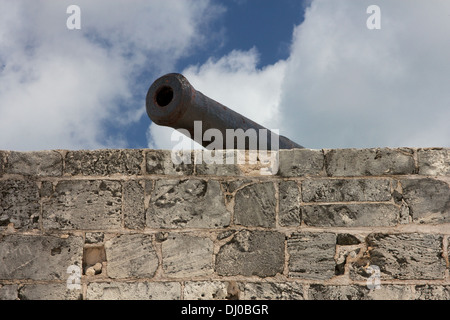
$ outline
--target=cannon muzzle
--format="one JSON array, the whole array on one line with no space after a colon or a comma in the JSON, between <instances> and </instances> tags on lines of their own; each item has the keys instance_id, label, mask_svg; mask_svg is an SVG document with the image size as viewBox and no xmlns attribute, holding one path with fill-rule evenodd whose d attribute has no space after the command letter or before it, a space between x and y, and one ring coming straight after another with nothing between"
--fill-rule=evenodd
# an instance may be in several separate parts
<instances>
[{"instance_id":1,"label":"cannon muzzle","mask_svg":"<svg viewBox=\"0 0 450 320\"><path fill-rule=\"evenodd\" d=\"M211 149L212 141L203 138L209 129L216 129L209 132L222 133L222 149L261 149L268 150L302 148L302 146L283 136L274 133L262 126L195 90L183 75L172 73L158 79L150 86L146 98L146 110L149 117L155 124L172 127L182 132L187 130L191 138L207 149ZM244 143L240 141L236 134L230 134L233 130L245 135ZM200 122L200 134L195 129L195 124ZM256 137L249 133L257 133Z\"/></svg>"}]
</instances>

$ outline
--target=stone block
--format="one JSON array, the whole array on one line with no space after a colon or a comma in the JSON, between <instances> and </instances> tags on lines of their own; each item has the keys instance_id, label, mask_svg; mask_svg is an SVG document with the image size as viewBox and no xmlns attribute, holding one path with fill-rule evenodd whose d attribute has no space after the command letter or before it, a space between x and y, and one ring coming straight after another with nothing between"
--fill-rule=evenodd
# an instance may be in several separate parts
<instances>
[{"instance_id":1,"label":"stone block","mask_svg":"<svg viewBox=\"0 0 450 320\"><path fill-rule=\"evenodd\" d=\"M228 298L228 291L229 283L225 282L215 281L189 281L185 282L184 291L184 300L222 300Z\"/></svg>"},{"instance_id":2,"label":"stone block","mask_svg":"<svg viewBox=\"0 0 450 320\"><path fill-rule=\"evenodd\" d=\"M145 153L146 155L146 171L148 174L161 175L192 175L194 170L193 157L192 151L186 150L181 150L172 152L168 150L150 150Z\"/></svg>"},{"instance_id":3,"label":"stone block","mask_svg":"<svg viewBox=\"0 0 450 320\"><path fill-rule=\"evenodd\" d=\"M445 260L442 256L442 236L433 234L404 233L398 234L392 234L372 233L366 239L368 250L367 254L359 260L354 262L351 269L350 274L353 279L369 278L373 273L367 271L368 265L377 266L380 270L380 275L381 279L417 280L444 279L446 266Z\"/></svg>"},{"instance_id":4,"label":"stone block","mask_svg":"<svg viewBox=\"0 0 450 320\"><path fill-rule=\"evenodd\" d=\"M8 153L5 151L0 150L0 177L2 177L3 176L6 163L6 161Z\"/></svg>"},{"instance_id":5,"label":"stone block","mask_svg":"<svg viewBox=\"0 0 450 320\"><path fill-rule=\"evenodd\" d=\"M419 174L424 175L436 176L445 175L450 175L450 148L441 148L439 149L420 149L417 151L418 157Z\"/></svg>"},{"instance_id":6,"label":"stone block","mask_svg":"<svg viewBox=\"0 0 450 320\"><path fill-rule=\"evenodd\" d=\"M271 231L253 231L243 230L238 232L225 244L221 247L216 257L216 271L219 275L228 276L233 276L237 275L267 277L274 276L278 273L282 274L284 266L284 235L280 233Z\"/></svg>"},{"instance_id":7,"label":"stone block","mask_svg":"<svg viewBox=\"0 0 450 320\"><path fill-rule=\"evenodd\" d=\"M29 284L25 285L20 288L18 293L20 300L82 300L82 289L68 289L66 282L61 283L37 284Z\"/></svg>"},{"instance_id":8,"label":"stone block","mask_svg":"<svg viewBox=\"0 0 450 320\"><path fill-rule=\"evenodd\" d=\"M398 148L396 149L382 148L380 149L340 149L328 150L325 154L326 171L329 176L371 176L394 175L403 175L415 173L415 167L414 154L413 150L405 148L402 149Z\"/></svg>"},{"instance_id":9,"label":"stone block","mask_svg":"<svg viewBox=\"0 0 450 320\"><path fill-rule=\"evenodd\" d=\"M119 150L107 149L105 150L80 150L67 152L65 159L65 166L64 173L69 175L98 176L107 176L115 174L132 175L138 175L142 174L142 167L144 160L142 150L134 149L123 149Z\"/></svg>"},{"instance_id":10,"label":"stone block","mask_svg":"<svg viewBox=\"0 0 450 320\"><path fill-rule=\"evenodd\" d=\"M11 151L8 157L7 163L5 167L5 173L40 177L43 176L62 176L63 163L62 156L58 151L43 151L23 152Z\"/></svg>"},{"instance_id":11,"label":"stone block","mask_svg":"<svg viewBox=\"0 0 450 320\"><path fill-rule=\"evenodd\" d=\"M0 285L0 300L17 300L19 299L18 294L18 286L17 284L14 284L10 285Z\"/></svg>"},{"instance_id":12,"label":"stone block","mask_svg":"<svg viewBox=\"0 0 450 320\"><path fill-rule=\"evenodd\" d=\"M77 229L88 230L97 229L106 230L117 229L121 227L122 205L122 186L119 181L99 180L68 180L57 182L52 196L43 201L43 223L44 229L51 229L66 230Z\"/></svg>"},{"instance_id":13,"label":"stone block","mask_svg":"<svg viewBox=\"0 0 450 320\"><path fill-rule=\"evenodd\" d=\"M336 235L333 233L328 233L324 232L320 233L300 232L298 233L293 233L287 240L287 248L289 256L289 277L294 278L321 280L329 279L335 275L335 271L336 263L334 259L336 244Z\"/></svg>"},{"instance_id":14,"label":"stone block","mask_svg":"<svg viewBox=\"0 0 450 320\"><path fill-rule=\"evenodd\" d=\"M293 149L291 150L279 150L279 168L278 175L285 177L317 176L325 176L324 167L324 155L322 150L300 149Z\"/></svg>"},{"instance_id":15,"label":"stone block","mask_svg":"<svg viewBox=\"0 0 450 320\"><path fill-rule=\"evenodd\" d=\"M307 205L302 207L302 218L306 225L310 226L331 227L364 227L387 226L394 226L398 224L400 212L399 208L393 204L387 203L369 203L357 204L338 204L316 205Z\"/></svg>"},{"instance_id":16,"label":"stone block","mask_svg":"<svg viewBox=\"0 0 450 320\"><path fill-rule=\"evenodd\" d=\"M368 299L373 300L413 300L414 298L413 290L412 286L408 285L395 285L385 284L381 281L378 289L371 289L367 295Z\"/></svg>"},{"instance_id":17,"label":"stone block","mask_svg":"<svg viewBox=\"0 0 450 320\"><path fill-rule=\"evenodd\" d=\"M213 272L213 243L211 239L198 237L182 234L174 234L169 235L167 239L162 244L162 257L164 274L170 278L177 278L202 276L211 275Z\"/></svg>"},{"instance_id":18,"label":"stone block","mask_svg":"<svg viewBox=\"0 0 450 320\"><path fill-rule=\"evenodd\" d=\"M281 181L279 184L279 224L282 226L300 226L301 222L300 197L299 188L296 181Z\"/></svg>"},{"instance_id":19,"label":"stone block","mask_svg":"<svg viewBox=\"0 0 450 320\"><path fill-rule=\"evenodd\" d=\"M219 181L209 180L209 181L197 179L181 180L161 180L156 180L154 190L152 194L149 208L146 213L146 223L148 227L155 228L212 228L225 227L229 225L231 217L230 212L226 209L224 197Z\"/></svg>"},{"instance_id":20,"label":"stone block","mask_svg":"<svg viewBox=\"0 0 450 320\"><path fill-rule=\"evenodd\" d=\"M416 285L415 288L415 300L438 300L449 301L450 299L450 285Z\"/></svg>"},{"instance_id":21,"label":"stone block","mask_svg":"<svg viewBox=\"0 0 450 320\"><path fill-rule=\"evenodd\" d=\"M419 223L450 223L450 188L448 183L430 178L425 178L421 179L404 179L400 181L403 188L403 198L408 206L414 222Z\"/></svg>"},{"instance_id":22,"label":"stone block","mask_svg":"<svg viewBox=\"0 0 450 320\"><path fill-rule=\"evenodd\" d=\"M272 176L278 174L279 168L279 151L257 150L234 150L234 156L228 156L227 160L231 159L236 164L236 168L238 169L236 173L241 176Z\"/></svg>"},{"instance_id":23,"label":"stone block","mask_svg":"<svg viewBox=\"0 0 450 320\"><path fill-rule=\"evenodd\" d=\"M195 169L196 175L228 176L239 176L244 174L239 167L238 162L237 154L236 150L197 150L194 152L195 162Z\"/></svg>"},{"instance_id":24,"label":"stone block","mask_svg":"<svg viewBox=\"0 0 450 320\"><path fill-rule=\"evenodd\" d=\"M130 180L123 183L123 204L124 226L130 229L145 229L145 211L144 202L145 194L143 185L145 181Z\"/></svg>"},{"instance_id":25,"label":"stone block","mask_svg":"<svg viewBox=\"0 0 450 320\"><path fill-rule=\"evenodd\" d=\"M274 227L276 219L276 206L275 189L272 182L267 182L263 183L257 183L246 186L236 192L234 212L234 223L237 224L246 226L267 227Z\"/></svg>"},{"instance_id":26,"label":"stone block","mask_svg":"<svg viewBox=\"0 0 450 320\"><path fill-rule=\"evenodd\" d=\"M254 183L255 180L247 179L239 179L237 180L223 181L222 184L223 188L226 193L231 194L235 193L236 191L244 186L249 184Z\"/></svg>"},{"instance_id":27,"label":"stone block","mask_svg":"<svg viewBox=\"0 0 450 320\"><path fill-rule=\"evenodd\" d=\"M85 243L88 244L93 244L102 243L104 240L104 233L100 232L86 232L85 237Z\"/></svg>"},{"instance_id":28,"label":"stone block","mask_svg":"<svg viewBox=\"0 0 450 320\"><path fill-rule=\"evenodd\" d=\"M40 236L12 234L3 237L0 241L0 279L15 280L25 279L38 280L61 280L65 281L68 277L67 270L69 266L74 265L81 267L83 250L83 241L82 237L72 236L62 238L54 236Z\"/></svg>"},{"instance_id":29,"label":"stone block","mask_svg":"<svg viewBox=\"0 0 450 320\"><path fill-rule=\"evenodd\" d=\"M370 290L366 287L357 285L339 285L337 286L333 285L311 284L308 291L309 300L367 300L367 296Z\"/></svg>"},{"instance_id":30,"label":"stone block","mask_svg":"<svg viewBox=\"0 0 450 320\"><path fill-rule=\"evenodd\" d=\"M115 279L136 277L143 278L152 278L158 268L159 262L152 240L152 236L144 234L125 234L113 238L105 242L105 247L107 262L107 275L111 278Z\"/></svg>"},{"instance_id":31,"label":"stone block","mask_svg":"<svg viewBox=\"0 0 450 320\"><path fill-rule=\"evenodd\" d=\"M310 300L409 300L413 299L413 295L411 287L406 285L386 285L382 284L378 289L370 290L367 286L355 285L331 285L313 284L309 286L308 294Z\"/></svg>"},{"instance_id":32,"label":"stone block","mask_svg":"<svg viewBox=\"0 0 450 320\"><path fill-rule=\"evenodd\" d=\"M41 184L41 188L40 186L39 193L40 197L51 197L54 191L53 184L52 182L48 181L42 181Z\"/></svg>"},{"instance_id":33,"label":"stone block","mask_svg":"<svg viewBox=\"0 0 450 320\"><path fill-rule=\"evenodd\" d=\"M37 229L39 226L40 203L39 190L35 182L30 180L9 180L4 180L0 181L0 228L5 227L12 222L15 229L26 230Z\"/></svg>"},{"instance_id":34,"label":"stone block","mask_svg":"<svg viewBox=\"0 0 450 320\"><path fill-rule=\"evenodd\" d=\"M86 298L88 300L177 300L181 299L181 287L180 283L174 282L95 282L89 283L87 287Z\"/></svg>"},{"instance_id":35,"label":"stone block","mask_svg":"<svg viewBox=\"0 0 450 320\"><path fill-rule=\"evenodd\" d=\"M289 281L290 282L248 282L240 284L240 299L245 300L304 300L304 288L301 283Z\"/></svg>"},{"instance_id":36,"label":"stone block","mask_svg":"<svg viewBox=\"0 0 450 320\"><path fill-rule=\"evenodd\" d=\"M338 202L361 201L388 201L391 199L390 184L391 186L390 180L386 179L319 179L317 180L306 180L302 181L302 198L304 202Z\"/></svg>"}]
</instances>

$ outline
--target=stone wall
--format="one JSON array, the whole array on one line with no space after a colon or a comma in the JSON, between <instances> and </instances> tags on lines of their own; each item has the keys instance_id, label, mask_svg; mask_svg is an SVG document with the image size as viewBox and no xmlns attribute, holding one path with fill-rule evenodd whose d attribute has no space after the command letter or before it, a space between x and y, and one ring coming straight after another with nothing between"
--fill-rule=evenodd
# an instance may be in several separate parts
<instances>
[{"instance_id":1,"label":"stone wall","mask_svg":"<svg viewBox=\"0 0 450 320\"><path fill-rule=\"evenodd\" d=\"M141 150L50 151L28 152L0 151L0 299L357 299L450 299L449 253L450 245L450 149L384 149L288 150L279 152L279 169L276 175L262 175L258 164L211 164L190 162L174 165L169 151ZM200 152L188 156L192 160L198 159Z\"/></svg>"}]
</instances>

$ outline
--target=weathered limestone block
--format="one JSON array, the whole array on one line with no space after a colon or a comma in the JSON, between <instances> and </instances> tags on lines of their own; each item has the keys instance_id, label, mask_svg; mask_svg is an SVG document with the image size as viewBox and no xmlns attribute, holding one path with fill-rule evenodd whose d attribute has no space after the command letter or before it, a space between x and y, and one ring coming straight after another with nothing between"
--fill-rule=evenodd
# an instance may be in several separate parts
<instances>
[{"instance_id":1,"label":"weathered limestone block","mask_svg":"<svg viewBox=\"0 0 450 320\"><path fill-rule=\"evenodd\" d=\"M18 294L18 286L17 284L14 284L10 285L0 285L0 300L17 300L19 299Z\"/></svg>"},{"instance_id":2,"label":"weathered limestone block","mask_svg":"<svg viewBox=\"0 0 450 320\"><path fill-rule=\"evenodd\" d=\"M370 290L367 287L355 285L343 285L339 286L329 285L315 284L311 284L309 288L308 293L309 300L368 300L367 296Z\"/></svg>"},{"instance_id":3,"label":"weathered limestone block","mask_svg":"<svg viewBox=\"0 0 450 320\"><path fill-rule=\"evenodd\" d=\"M185 283L184 290L184 300L221 300L229 298L228 291L229 283L225 282L215 281L189 281Z\"/></svg>"},{"instance_id":4,"label":"weathered limestone block","mask_svg":"<svg viewBox=\"0 0 450 320\"><path fill-rule=\"evenodd\" d=\"M411 286L403 285L389 285L381 284L379 288L370 290L367 286L355 285L337 285L339 286L332 285L312 284L308 291L309 299L312 300L409 300L413 299L413 295Z\"/></svg>"},{"instance_id":5,"label":"weathered limestone block","mask_svg":"<svg viewBox=\"0 0 450 320\"><path fill-rule=\"evenodd\" d=\"M374 233L369 235L366 239L368 250L367 254L359 260L354 262L350 271L350 276L354 279L368 278L373 274L367 271L368 265L377 266L380 270L381 279L398 279L402 280L411 279L443 279L445 274L446 264L442 254L442 236L433 234L404 233L400 234L390 234Z\"/></svg>"},{"instance_id":6,"label":"weathered limestone block","mask_svg":"<svg viewBox=\"0 0 450 320\"><path fill-rule=\"evenodd\" d=\"M413 289L412 286L406 285L395 285L385 284L380 282L378 289L371 289L367 295L370 300L410 300L414 299Z\"/></svg>"},{"instance_id":7,"label":"weathered limestone block","mask_svg":"<svg viewBox=\"0 0 450 320\"><path fill-rule=\"evenodd\" d=\"M143 185L144 181L131 180L123 182L123 204L124 226L131 229L145 229L145 213L144 200L145 194Z\"/></svg>"},{"instance_id":8,"label":"weathered limestone block","mask_svg":"<svg viewBox=\"0 0 450 320\"><path fill-rule=\"evenodd\" d=\"M320 233L301 232L297 233L293 233L287 240L287 248L289 255L289 277L295 278L323 280L328 279L334 276L336 263L334 259L336 244L336 235L333 233Z\"/></svg>"},{"instance_id":9,"label":"weathered limestone block","mask_svg":"<svg viewBox=\"0 0 450 320\"><path fill-rule=\"evenodd\" d=\"M105 150L88 150L70 151L66 154L65 161L65 166L64 173L71 175L81 175L88 176L92 175L97 176L104 176L116 174L135 175L143 174L141 169L144 159L144 157L141 150L133 149L127 149L117 150L107 149Z\"/></svg>"},{"instance_id":10,"label":"weathered limestone block","mask_svg":"<svg viewBox=\"0 0 450 320\"><path fill-rule=\"evenodd\" d=\"M7 235L0 239L0 279L7 279L11 280L18 279L47 280L66 280L68 277L67 268L72 265L81 266L83 250L83 237L73 236L62 238L54 236L39 236L12 234Z\"/></svg>"},{"instance_id":11,"label":"weathered limestone block","mask_svg":"<svg viewBox=\"0 0 450 320\"><path fill-rule=\"evenodd\" d=\"M393 204L385 203L365 203L363 204L339 204L317 205L308 205L302 207L302 220L309 226L332 227L359 227L394 226L398 224L399 219L400 209Z\"/></svg>"},{"instance_id":12,"label":"weathered limestone block","mask_svg":"<svg viewBox=\"0 0 450 320\"><path fill-rule=\"evenodd\" d=\"M43 151L23 152L11 151L8 157L6 166L5 167L5 173L26 175L33 176L61 176L63 167L62 155L56 151Z\"/></svg>"},{"instance_id":13,"label":"weathered limestone block","mask_svg":"<svg viewBox=\"0 0 450 320\"><path fill-rule=\"evenodd\" d=\"M21 300L82 300L82 289L71 289L67 288L67 282L62 283L52 284L29 284L22 286L19 290L18 295Z\"/></svg>"},{"instance_id":14,"label":"weathered limestone block","mask_svg":"<svg viewBox=\"0 0 450 320\"><path fill-rule=\"evenodd\" d=\"M283 181L279 183L279 224L282 226L297 226L301 224L300 196L299 189L297 182L293 181Z\"/></svg>"},{"instance_id":15,"label":"weathered limestone block","mask_svg":"<svg viewBox=\"0 0 450 320\"><path fill-rule=\"evenodd\" d=\"M316 176L324 176L324 155L322 150L300 149L294 149L290 150L279 150L279 168L278 175L285 177Z\"/></svg>"},{"instance_id":16,"label":"weathered limestone block","mask_svg":"<svg viewBox=\"0 0 450 320\"><path fill-rule=\"evenodd\" d=\"M415 171L415 162L413 156L413 151L407 148L399 149L382 148L380 149L340 149L330 150L325 153L326 170L329 176L369 176L413 174Z\"/></svg>"},{"instance_id":17,"label":"weathered limestone block","mask_svg":"<svg viewBox=\"0 0 450 320\"><path fill-rule=\"evenodd\" d=\"M61 230L80 229L86 230L99 229L108 230L121 228L122 197L122 186L119 181L97 180L68 180L58 182L52 195L43 201L43 221L44 229L57 229Z\"/></svg>"},{"instance_id":18,"label":"weathered limestone block","mask_svg":"<svg viewBox=\"0 0 450 320\"><path fill-rule=\"evenodd\" d=\"M164 274L170 278L192 277L209 275L213 273L213 243L211 239L175 233L168 236L168 239L162 243L162 256Z\"/></svg>"},{"instance_id":19,"label":"weathered limestone block","mask_svg":"<svg viewBox=\"0 0 450 320\"><path fill-rule=\"evenodd\" d=\"M235 275L269 277L283 272L284 260L284 235L278 232L266 231L253 231L243 230L236 233L231 240L222 246L219 251L216 258L216 272L220 275Z\"/></svg>"},{"instance_id":20,"label":"weathered limestone block","mask_svg":"<svg viewBox=\"0 0 450 320\"><path fill-rule=\"evenodd\" d=\"M240 299L245 300L304 300L303 287L301 283L288 281L290 282L248 282L240 284Z\"/></svg>"},{"instance_id":21,"label":"weathered limestone block","mask_svg":"<svg viewBox=\"0 0 450 320\"><path fill-rule=\"evenodd\" d=\"M386 179L339 179L335 180L325 179L320 179L318 180L306 180L302 182L302 198L304 202L336 202L359 201L388 201L391 199L390 184L390 180Z\"/></svg>"},{"instance_id":22,"label":"weathered limestone block","mask_svg":"<svg viewBox=\"0 0 450 320\"><path fill-rule=\"evenodd\" d=\"M155 249L152 242L152 236L144 234L127 234L115 237L105 242L105 246L107 261L107 275L112 278L116 279L121 278L139 277L140 278L152 278L157 270L159 263Z\"/></svg>"},{"instance_id":23,"label":"weathered limestone block","mask_svg":"<svg viewBox=\"0 0 450 320\"><path fill-rule=\"evenodd\" d=\"M4 167L6 163L7 153L8 152L4 151L0 150L0 177L2 177L4 173Z\"/></svg>"},{"instance_id":24,"label":"weathered limestone block","mask_svg":"<svg viewBox=\"0 0 450 320\"><path fill-rule=\"evenodd\" d=\"M434 176L443 175L450 175L450 148L441 149L419 149L417 153L418 155L419 170L419 174L426 175Z\"/></svg>"},{"instance_id":25,"label":"weathered limestone block","mask_svg":"<svg viewBox=\"0 0 450 320\"><path fill-rule=\"evenodd\" d=\"M104 233L102 232L86 232L85 237L85 243L88 244L93 244L102 243L104 240Z\"/></svg>"},{"instance_id":26,"label":"weathered limestone block","mask_svg":"<svg viewBox=\"0 0 450 320\"><path fill-rule=\"evenodd\" d=\"M222 186L225 192L225 193L232 194L236 192L239 188L241 188L246 185L249 184L253 183L254 180L248 179L237 179L239 180L224 181L222 182Z\"/></svg>"},{"instance_id":27,"label":"weathered limestone block","mask_svg":"<svg viewBox=\"0 0 450 320\"><path fill-rule=\"evenodd\" d=\"M429 178L425 178L421 179L405 179L400 181L403 188L403 198L408 205L414 222L419 223L450 223L450 187L446 182Z\"/></svg>"},{"instance_id":28,"label":"weathered limestone block","mask_svg":"<svg viewBox=\"0 0 450 320\"><path fill-rule=\"evenodd\" d=\"M226 176L239 176L244 174L239 167L238 162L237 154L236 150L197 150L194 152L195 162L195 167L196 175L203 175Z\"/></svg>"},{"instance_id":29,"label":"weathered limestone block","mask_svg":"<svg viewBox=\"0 0 450 320\"><path fill-rule=\"evenodd\" d=\"M0 182L0 227L6 227L8 224L13 223L15 229L27 230L36 229L40 226L38 224L40 209L39 190L35 182L27 180L4 180Z\"/></svg>"},{"instance_id":30,"label":"weathered limestone block","mask_svg":"<svg viewBox=\"0 0 450 320\"><path fill-rule=\"evenodd\" d=\"M145 153L146 155L146 171L148 174L163 175L192 175L194 166L193 161L193 155L191 151L187 150L181 150L174 152L167 150L150 150Z\"/></svg>"},{"instance_id":31,"label":"weathered limestone block","mask_svg":"<svg viewBox=\"0 0 450 320\"><path fill-rule=\"evenodd\" d=\"M181 287L180 283L174 282L146 282L92 282L87 285L86 300L179 300L181 297Z\"/></svg>"},{"instance_id":32,"label":"weathered limestone block","mask_svg":"<svg viewBox=\"0 0 450 320\"><path fill-rule=\"evenodd\" d=\"M155 228L212 228L225 227L230 224L230 212L226 210L224 197L218 181L210 180L188 179L190 180L157 180L152 194L149 208L146 213L146 223L148 227Z\"/></svg>"},{"instance_id":33,"label":"weathered limestone block","mask_svg":"<svg viewBox=\"0 0 450 320\"><path fill-rule=\"evenodd\" d=\"M275 189L272 182L268 182L264 183L257 183L249 185L237 191L235 200L234 215L234 223L241 225L248 226L271 227L275 227L276 206Z\"/></svg>"},{"instance_id":34,"label":"weathered limestone block","mask_svg":"<svg viewBox=\"0 0 450 320\"><path fill-rule=\"evenodd\" d=\"M49 181L42 181L41 184L41 188L40 186L39 193L40 197L48 197L52 196L53 192L54 192L53 183Z\"/></svg>"},{"instance_id":35,"label":"weathered limestone block","mask_svg":"<svg viewBox=\"0 0 450 320\"><path fill-rule=\"evenodd\" d=\"M415 299L418 300L450 300L450 285L416 285L415 288Z\"/></svg>"}]
</instances>

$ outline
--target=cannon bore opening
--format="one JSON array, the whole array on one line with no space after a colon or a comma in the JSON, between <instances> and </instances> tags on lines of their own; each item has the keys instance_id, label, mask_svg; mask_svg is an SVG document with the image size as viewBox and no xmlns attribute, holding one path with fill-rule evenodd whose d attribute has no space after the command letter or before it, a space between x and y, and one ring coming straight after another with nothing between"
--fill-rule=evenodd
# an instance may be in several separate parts
<instances>
[{"instance_id":1,"label":"cannon bore opening","mask_svg":"<svg viewBox=\"0 0 450 320\"><path fill-rule=\"evenodd\" d=\"M155 99L158 106L163 107L167 106L172 100L173 98L174 93L172 88L168 86L163 86L156 92Z\"/></svg>"}]
</instances>

